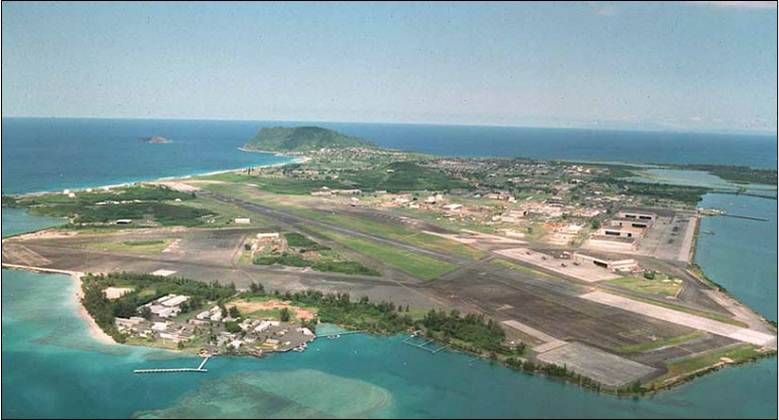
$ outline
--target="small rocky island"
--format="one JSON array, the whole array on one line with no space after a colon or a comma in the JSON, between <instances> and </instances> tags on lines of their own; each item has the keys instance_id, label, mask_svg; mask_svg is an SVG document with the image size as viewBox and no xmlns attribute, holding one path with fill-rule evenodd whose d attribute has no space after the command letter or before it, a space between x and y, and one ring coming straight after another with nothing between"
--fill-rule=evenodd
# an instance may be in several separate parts
<instances>
[{"instance_id":1,"label":"small rocky island","mask_svg":"<svg viewBox=\"0 0 779 420\"><path fill-rule=\"evenodd\" d=\"M144 143L151 144L165 144L172 143L172 140L169 139L165 137L159 136L147 136L149 137L144 137L140 140L144 142Z\"/></svg>"}]
</instances>

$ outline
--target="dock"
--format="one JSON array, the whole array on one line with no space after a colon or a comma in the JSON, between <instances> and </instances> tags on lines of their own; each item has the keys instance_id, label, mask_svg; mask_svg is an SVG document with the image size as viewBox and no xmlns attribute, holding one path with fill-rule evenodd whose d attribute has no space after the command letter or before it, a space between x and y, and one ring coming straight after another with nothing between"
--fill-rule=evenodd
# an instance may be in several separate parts
<instances>
[{"instance_id":1,"label":"dock","mask_svg":"<svg viewBox=\"0 0 779 420\"><path fill-rule=\"evenodd\" d=\"M188 373L186 372L205 373L209 371L203 367L207 363L211 356L207 356L201 361L200 365L196 368L159 368L141 369L137 369L133 370L133 373L138 374L161 373Z\"/></svg>"},{"instance_id":2,"label":"dock","mask_svg":"<svg viewBox=\"0 0 779 420\"><path fill-rule=\"evenodd\" d=\"M748 220L761 221L765 222L769 221L768 219L759 217L751 216L740 215L730 214L724 213L726 214L721 214L721 216Z\"/></svg>"},{"instance_id":3,"label":"dock","mask_svg":"<svg viewBox=\"0 0 779 420\"><path fill-rule=\"evenodd\" d=\"M446 349L448 346L440 346L434 347L428 346L431 344L435 344L435 340L431 339L428 339L420 343L414 341L414 339L422 339L416 335L412 335L401 341L405 344L412 346L431 353L436 354Z\"/></svg>"},{"instance_id":4,"label":"dock","mask_svg":"<svg viewBox=\"0 0 779 420\"><path fill-rule=\"evenodd\" d=\"M138 374L155 373L174 373L193 372L204 373L208 371L207 369L193 368L159 368L155 369L136 369L132 372Z\"/></svg>"},{"instance_id":5,"label":"dock","mask_svg":"<svg viewBox=\"0 0 779 420\"><path fill-rule=\"evenodd\" d=\"M341 336L346 335L364 333L364 331L345 331L347 332L333 333L321 335L316 335L316 338L337 338Z\"/></svg>"}]
</instances>

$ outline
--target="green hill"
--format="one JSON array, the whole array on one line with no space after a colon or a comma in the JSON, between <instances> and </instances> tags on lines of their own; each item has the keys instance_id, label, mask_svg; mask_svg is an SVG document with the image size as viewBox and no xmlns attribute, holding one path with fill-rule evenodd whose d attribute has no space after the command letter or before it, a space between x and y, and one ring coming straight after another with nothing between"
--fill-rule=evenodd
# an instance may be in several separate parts
<instances>
[{"instance_id":1,"label":"green hill","mask_svg":"<svg viewBox=\"0 0 779 420\"><path fill-rule=\"evenodd\" d=\"M245 145L245 149L267 151L309 151L323 148L376 147L373 143L363 139L342 134L336 131L318 127L296 127L292 128L282 127L274 127L272 128L262 128L256 136Z\"/></svg>"}]
</instances>

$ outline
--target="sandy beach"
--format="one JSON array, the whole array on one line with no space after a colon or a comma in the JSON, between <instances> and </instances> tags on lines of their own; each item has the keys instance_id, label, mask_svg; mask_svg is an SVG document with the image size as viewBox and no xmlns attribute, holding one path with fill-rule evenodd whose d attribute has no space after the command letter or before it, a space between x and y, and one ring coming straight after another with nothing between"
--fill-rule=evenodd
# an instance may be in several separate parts
<instances>
[{"instance_id":1,"label":"sandy beach","mask_svg":"<svg viewBox=\"0 0 779 420\"><path fill-rule=\"evenodd\" d=\"M73 296L79 314L87 325L91 336L98 341L104 344L116 344L115 340L101 329L82 304L81 300L83 296L82 279L85 273L79 272L72 272L70 276L76 284L77 290Z\"/></svg>"}]
</instances>

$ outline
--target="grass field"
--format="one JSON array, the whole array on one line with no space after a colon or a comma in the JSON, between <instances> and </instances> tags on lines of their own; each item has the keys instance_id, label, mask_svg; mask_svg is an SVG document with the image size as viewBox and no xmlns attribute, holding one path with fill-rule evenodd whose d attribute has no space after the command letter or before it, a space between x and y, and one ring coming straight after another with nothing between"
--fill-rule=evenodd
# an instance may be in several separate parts
<instances>
[{"instance_id":1,"label":"grass field","mask_svg":"<svg viewBox=\"0 0 779 420\"><path fill-rule=\"evenodd\" d=\"M697 331L692 333L666 339L632 345L629 345L618 348L617 351L623 353L639 353L664 347L677 345L701 338L705 336L705 334L699 331Z\"/></svg>"},{"instance_id":2,"label":"grass field","mask_svg":"<svg viewBox=\"0 0 779 420\"><path fill-rule=\"evenodd\" d=\"M153 254L161 253L164 249L168 247L172 241L171 239L161 239L159 240L144 240L132 241L112 242L108 241L91 243L87 244L87 248L104 251L121 252L131 252Z\"/></svg>"},{"instance_id":3,"label":"grass field","mask_svg":"<svg viewBox=\"0 0 779 420\"><path fill-rule=\"evenodd\" d=\"M553 280L559 280L559 278L543 272L518 264L508 261L500 259L495 259L491 263L499 267L515 271L524 272L542 278Z\"/></svg>"},{"instance_id":4,"label":"grass field","mask_svg":"<svg viewBox=\"0 0 779 420\"><path fill-rule=\"evenodd\" d=\"M235 218L250 218L252 225L270 225L269 221L261 216L247 211L237 206L205 198L200 197L186 202L182 205L205 211L213 215L207 222L208 227L216 227L220 226L233 225Z\"/></svg>"},{"instance_id":5,"label":"grass field","mask_svg":"<svg viewBox=\"0 0 779 420\"><path fill-rule=\"evenodd\" d=\"M390 266L403 271L415 277L425 280L429 280L437 277L456 268L455 265L429 257L375 242L356 238L338 233L328 230L316 228L310 228L321 234L359 253L376 259Z\"/></svg>"},{"instance_id":6,"label":"grass field","mask_svg":"<svg viewBox=\"0 0 779 420\"><path fill-rule=\"evenodd\" d=\"M668 372L655 381L661 383L665 380L681 376L687 375L714 365L720 362L722 357L730 359L737 363L757 358L763 355L752 345L746 344L739 346L716 350L700 355L667 364Z\"/></svg>"},{"instance_id":7,"label":"grass field","mask_svg":"<svg viewBox=\"0 0 779 420\"><path fill-rule=\"evenodd\" d=\"M476 260L484 256L484 252L466 245L441 237L420 232L400 225L380 222L349 214L328 214L309 209L295 209L294 212L306 217L366 233L411 244L422 248L466 258Z\"/></svg>"},{"instance_id":8,"label":"grass field","mask_svg":"<svg viewBox=\"0 0 779 420\"><path fill-rule=\"evenodd\" d=\"M249 175L238 173L225 173L201 177L199 179L228 182L231 183L248 183L256 186L261 190L277 194L304 195L310 194L310 192L318 190L325 186L331 189L346 189L355 188L353 185L333 180L318 180L298 179L286 177L282 178L259 175Z\"/></svg>"},{"instance_id":9,"label":"grass field","mask_svg":"<svg viewBox=\"0 0 779 420\"><path fill-rule=\"evenodd\" d=\"M624 288L628 290L650 294L665 296L676 296L682 288L683 283L677 279L667 278L666 276L658 274L654 280L647 279L642 276L630 276L607 281L606 283Z\"/></svg>"}]
</instances>

